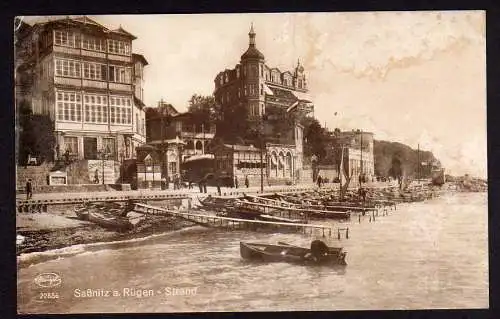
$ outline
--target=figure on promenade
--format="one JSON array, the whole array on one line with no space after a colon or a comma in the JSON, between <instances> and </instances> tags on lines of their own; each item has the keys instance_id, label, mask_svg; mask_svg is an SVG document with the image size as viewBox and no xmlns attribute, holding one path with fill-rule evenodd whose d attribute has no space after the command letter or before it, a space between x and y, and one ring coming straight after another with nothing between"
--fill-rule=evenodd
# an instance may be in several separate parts
<instances>
[{"instance_id":1,"label":"figure on promenade","mask_svg":"<svg viewBox=\"0 0 500 319\"><path fill-rule=\"evenodd\" d=\"M221 187L220 183L221 185L220 177L219 179L218 177L216 182L218 195L221 196Z\"/></svg>"},{"instance_id":2,"label":"figure on promenade","mask_svg":"<svg viewBox=\"0 0 500 319\"><path fill-rule=\"evenodd\" d=\"M27 180L26 185L26 192L27 198L28 200L32 198L33 192L32 194L33 190L32 182L31 178Z\"/></svg>"},{"instance_id":3,"label":"figure on promenade","mask_svg":"<svg viewBox=\"0 0 500 319\"><path fill-rule=\"evenodd\" d=\"M245 177L245 184L246 188L249 188L249 180L247 174Z\"/></svg>"},{"instance_id":4,"label":"figure on promenade","mask_svg":"<svg viewBox=\"0 0 500 319\"><path fill-rule=\"evenodd\" d=\"M236 175L234 178L234 185L237 190L238 188L238 179Z\"/></svg>"},{"instance_id":5,"label":"figure on promenade","mask_svg":"<svg viewBox=\"0 0 500 319\"><path fill-rule=\"evenodd\" d=\"M95 184L99 184L99 171L100 170L96 169L94 175L94 182Z\"/></svg>"},{"instance_id":6,"label":"figure on promenade","mask_svg":"<svg viewBox=\"0 0 500 319\"><path fill-rule=\"evenodd\" d=\"M317 184L320 189L322 182L322 177L319 175L318 174L317 180Z\"/></svg>"},{"instance_id":7,"label":"figure on promenade","mask_svg":"<svg viewBox=\"0 0 500 319\"><path fill-rule=\"evenodd\" d=\"M166 189L169 189L170 180L170 176L167 176L166 179Z\"/></svg>"}]
</instances>

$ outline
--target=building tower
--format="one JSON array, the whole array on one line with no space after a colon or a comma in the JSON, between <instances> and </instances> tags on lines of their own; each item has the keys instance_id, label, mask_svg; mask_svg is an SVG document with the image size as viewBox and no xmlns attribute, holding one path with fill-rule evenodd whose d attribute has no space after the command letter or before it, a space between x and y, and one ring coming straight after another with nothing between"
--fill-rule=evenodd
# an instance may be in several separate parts
<instances>
[{"instance_id":1,"label":"building tower","mask_svg":"<svg viewBox=\"0 0 500 319\"><path fill-rule=\"evenodd\" d=\"M264 75L264 71L265 61L264 56L256 47L255 39L256 35L252 24L249 34L249 46L245 53L241 57L240 63L243 73L243 82L245 94L247 99L246 104L249 120L253 120L258 121L265 112L265 101L264 84L265 80Z\"/></svg>"}]
</instances>

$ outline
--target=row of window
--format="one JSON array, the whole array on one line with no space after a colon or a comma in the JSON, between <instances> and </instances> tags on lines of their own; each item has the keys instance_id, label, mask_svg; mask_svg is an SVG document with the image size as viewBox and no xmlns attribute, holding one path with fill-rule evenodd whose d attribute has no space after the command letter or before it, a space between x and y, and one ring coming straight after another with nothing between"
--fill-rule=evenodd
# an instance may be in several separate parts
<instances>
[{"instance_id":1,"label":"row of window","mask_svg":"<svg viewBox=\"0 0 500 319\"><path fill-rule=\"evenodd\" d=\"M287 86L293 86L293 79L289 76L285 76L282 81L280 72L271 72L265 71L265 77L266 81L269 81ZM219 78L220 86L230 81L229 77L229 73L225 73ZM252 76L257 76L258 71L257 70L257 66L253 65L248 67ZM298 88L305 88L305 84L302 79L298 79ZM236 68L236 77L240 79L240 68L238 65ZM264 70L263 65L260 65L260 72L261 77L264 77ZM247 75L246 74L246 68L242 66L243 72L243 76Z\"/></svg>"},{"instance_id":2,"label":"row of window","mask_svg":"<svg viewBox=\"0 0 500 319\"><path fill-rule=\"evenodd\" d=\"M96 80L107 81L130 84L131 82L131 68L113 65L109 65L92 62L82 62L66 59L55 59L55 75L58 76L81 78L82 74L81 70L83 65L83 78L87 79Z\"/></svg>"},{"instance_id":3,"label":"row of window","mask_svg":"<svg viewBox=\"0 0 500 319\"><path fill-rule=\"evenodd\" d=\"M104 95L84 94L83 102L80 93L72 92L57 92L56 97L57 115L57 119L63 121L82 122L82 103L84 108L83 122L100 124L104 123L119 124L132 124L132 103L130 97L125 97L113 96L109 97L109 115L108 112L108 97Z\"/></svg>"},{"instance_id":4,"label":"row of window","mask_svg":"<svg viewBox=\"0 0 500 319\"><path fill-rule=\"evenodd\" d=\"M78 144L78 138L73 136L65 136L64 139L64 148L63 152L67 152L70 154L74 155L78 154L79 147ZM111 138L103 138L102 141L102 146L106 153L110 155L114 155L115 151L115 139Z\"/></svg>"},{"instance_id":5,"label":"row of window","mask_svg":"<svg viewBox=\"0 0 500 319\"><path fill-rule=\"evenodd\" d=\"M126 55L131 55L131 42L122 41L111 39L102 39L90 36L84 35L70 31L65 31L55 30L54 33L54 44L62 46L77 48L81 48L95 51L106 52L115 54Z\"/></svg>"},{"instance_id":6,"label":"row of window","mask_svg":"<svg viewBox=\"0 0 500 319\"><path fill-rule=\"evenodd\" d=\"M259 94L264 96L264 86L262 83L260 86L260 90L257 85L258 84L249 84L243 86L243 90L239 86L237 89L237 95L238 99L242 97L243 96L255 96ZM225 93L227 94L221 94L220 97L220 102L223 103L229 103L231 100L231 95L229 91Z\"/></svg>"}]
</instances>

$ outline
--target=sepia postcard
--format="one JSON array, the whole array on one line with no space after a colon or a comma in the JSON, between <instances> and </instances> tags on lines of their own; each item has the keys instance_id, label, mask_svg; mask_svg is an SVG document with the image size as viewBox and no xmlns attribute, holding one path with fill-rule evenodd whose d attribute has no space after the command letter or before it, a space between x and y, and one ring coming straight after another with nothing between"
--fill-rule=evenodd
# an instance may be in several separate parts
<instances>
[{"instance_id":1,"label":"sepia postcard","mask_svg":"<svg viewBox=\"0 0 500 319\"><path fill-rule=\"evenodd\" d=\"M484 11L414 11L410 12L368 12L56 16L17 16L13 22L15 63L17 310L19 314L130 313L440 309L483 309L489 307L486 99L486 44Z\"/></svg>"}]
</instances>

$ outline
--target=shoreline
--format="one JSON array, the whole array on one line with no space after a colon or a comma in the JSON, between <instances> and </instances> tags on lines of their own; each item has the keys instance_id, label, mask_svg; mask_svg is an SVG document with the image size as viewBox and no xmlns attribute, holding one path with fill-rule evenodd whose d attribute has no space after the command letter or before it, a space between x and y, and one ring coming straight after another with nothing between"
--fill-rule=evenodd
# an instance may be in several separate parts
<instances>
[{"instance_id":1,"label":"shoreline","mask_svg":"<svg viewBox=\"0 0 500 319\"><path fill-rule=\"evenodd\" d=\"M146 219L131 230L125 232L121 232L105 229L91 222L79 220L74 212L74 205L69 204L67 205L55 206L51 207L50 212L44 213L16 213L16 234L24 237L22 243L18 243L16 249L16 256L18 257L22 254L26 254L54 250L76 245L96 243L104 243L109 242L144 238L156 234L163 234L183 229L188 227L195 226L195 224L177 217L151 216ZM167 206L173 206L175 201L166 202Z\"/></svg>"},{"instance_id":2,"label":"shoreline","mask_svg":"<svg viewBox=\"0 0 500 319\"><path fill-rule=\"evenodd\" d=\"M16 232L18 236L21 235L23 239L21 243L16 244L16 256L37 252L41 252L69 247L75 245L110 242L133 239L142 238L159 233L167 233L195 225L193 223L174 217L153 216L149 217L131 230L124 232L109 230L91 222L79 220L74 212L74 205L66 205L59 207L55 207L46 213L16 213Z\"/></svg>"}]
</instances>

